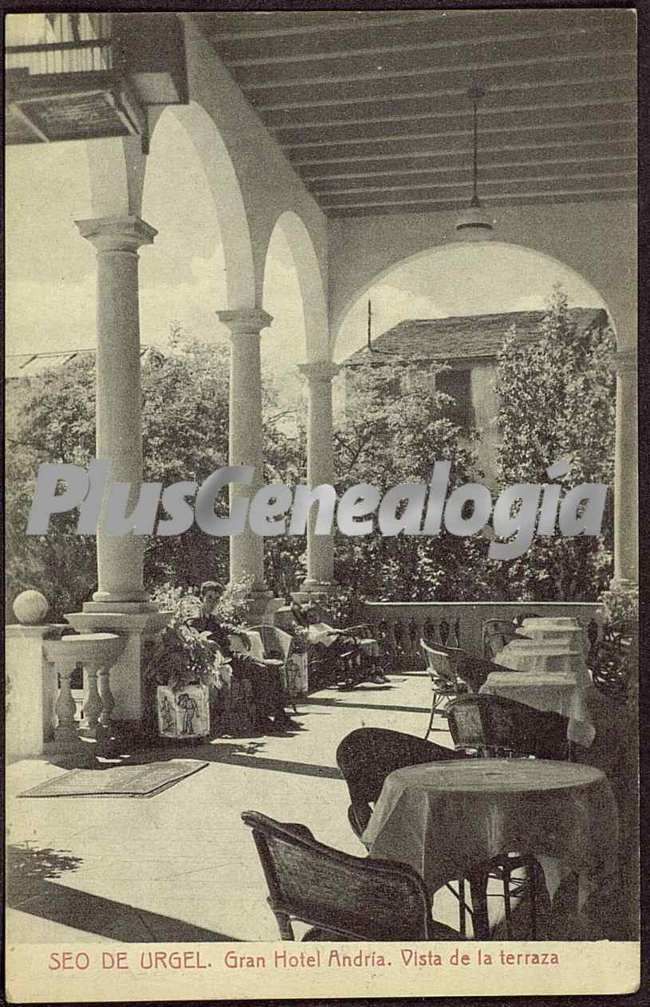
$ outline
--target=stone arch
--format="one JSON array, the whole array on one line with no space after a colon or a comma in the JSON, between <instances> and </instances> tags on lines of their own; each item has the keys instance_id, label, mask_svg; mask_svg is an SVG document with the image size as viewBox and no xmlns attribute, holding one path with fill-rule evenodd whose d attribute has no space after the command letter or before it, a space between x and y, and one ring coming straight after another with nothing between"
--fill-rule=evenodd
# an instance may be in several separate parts
<instances>
[{"instance_id":1,"label":"stone arch","mask_svg":"<svg viewBox=\"0 0 650 1007\"><path fill-rule=\"evenodd\" d=\"M223 247L227 296L227 304L222 306L230 310L255 307L255 277L249 224L240 187L230 154L211 116L197 102L191 101L187 106L169 106L157 119L154 130L163 128L166 117L173 116L187 134L198 155L215 207L217 225Z\"/></svg>"},{"instance_id":2,"label":"stone arch","mask_svg":"<svg viewBox=\"0 0 650 1007\"><path fill-rule=\"evenodd\" d=\"M275 233L279 229L285 237L290 250L301 294L305 339L305 355L307 361L328 359L330 354L328 331L327 306L323 278L315 248L308 230L300 216L292 210L284 210L277 218L271 232L267 246L265 262Z\"/></svg>"},{"instance_id":3,"label":"stone arch","mask_svg":"<svg viewBox=\"0 0 650 1007\"><path fill-rule=\"evenodd\" d=\"M398 268L425 257L442 258L452 250L469 247L463 241L453 241L421 249L387 265L370 278L366 280L348 297L337 315L337 321L332 333L334 347L344 322L350 310L366 292ZM580 283L590 288L599 300L605 305L614 333L617 333L617 321L603 293L585 276L572 266L555 256L537 248L508 241L491 240L483 242L472 242L471 248L475 249L483 247L509 249L537 257L552 265L560 268Z\"/></svg>"}]
</instances>

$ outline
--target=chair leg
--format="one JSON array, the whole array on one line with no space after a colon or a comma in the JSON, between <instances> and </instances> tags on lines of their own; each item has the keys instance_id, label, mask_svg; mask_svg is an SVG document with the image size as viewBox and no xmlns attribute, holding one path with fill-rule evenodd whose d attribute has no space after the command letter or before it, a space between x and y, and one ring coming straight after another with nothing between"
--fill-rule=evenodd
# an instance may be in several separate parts
<instances>
[{"instance_id":1,"label":"chair leg","mask_svg":"<svg viewBox=\"0 0 650 1007\"><path fill-rule=\"evenodd\" d=\"M428 726L426 732L424 736L424 740L426 740L433 729L433 722L436 710L435 698L432 703L432 707L429 720Z\"/></svg>"},{"instance_id":2,"label":"chair leg","mask_svg":"<svg viewBox=\"0 0 650 1007\"><path fill-rule=\"evenodd\" d=\"M505 917L506 939L513 940L512 919L512 911L510 897L510 871L504 868L503 873L503 887L504 907Z\"/></svg>"},{"instance_id":3,"label":"chair leg","mask_svg":"<svg viewBox=\"0 0 650 1007\"><path fill-rule=\"evenodd\" d=\"M294 933L292 928L290 916L284 912L273 910L279 928L281 939L287 941L294 941L295 939Z\"/></svg>"},{"instance_id":4,"label":"chair leg","mask_svg":"<svg viewBox=\"0 0 650 1007\"><path fill-rule=\"evenodd\" d=\"M432 731L443 731L443 728L433 728L434 718L437 713L441 716L445 716L444 709L441 708L444 697L434 693L432 699L432 707L428 727L423 739L426 740Z\"/></svg>"},{"instance_id":5,"label":"chair leg","mask_svg":"<svg viewBox=\"0 0 650 1007\"><path fill-rule=\"evenodd\" d=\"M471 895L474 939L483 940L489 940L490 936L487 894L487 888L488 878L487 874L481 873L470 878L470 889Z\"/></svg>"},{"instance_id":6,"label":"chair leg","mask_svg":"<svg viewBox=\"0 0 650 1007\"><path fill-rule=\"evenodd\" d=\"M459 908L459 929L462 937L466 937L467 933L467 907L465 899L465 882L464 878L460 878L458 884Z\"/></svg>"}]
</instances>

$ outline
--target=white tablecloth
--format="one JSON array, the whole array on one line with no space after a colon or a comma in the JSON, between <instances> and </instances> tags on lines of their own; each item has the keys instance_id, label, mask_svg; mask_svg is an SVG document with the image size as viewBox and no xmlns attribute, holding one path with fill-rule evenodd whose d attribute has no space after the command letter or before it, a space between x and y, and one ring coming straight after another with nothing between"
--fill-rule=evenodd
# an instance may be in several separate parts
<instances>
[{"instance_id":1,"label":"white tablecloth","mask_svg":"<svg viewBox=\"0 0 650 1007\"><path fill-rule=\"evenodd\" d=\"M501 695L541 710L552 710L569 718L567 736L569 740L585 747L591 746L595 736L595 729L591 719L586 698L591 682L583 653L569 642L560 640L522 640L511 641L494 659L494 663L512 671L491 673L480 690L481 693Z\"/></svg>"},{"instance_id":2,"label":"white tablecloth","mask_svg":"<svg viewBox=\"0 0 650 1007\"><path fill-rule=\"evenodd\" d=\"M515 631L520 635L528 638L536 642L561 642L567 645L570 650L586 654L588 649L588 643L583 630L577 620L568 618L532 618L524 620L523 624Z\"/></svg>"},{"instance_id":3,"label":"white tablecloth","mask_svg":"<svg viewBox=\"0 0 650 1007\"><path fill-rule=\"evenodd\" d=\"M540 859L553 889L559 878L574 871L580 877L579 906L617 868L618 814L610 786L602 771L575 763L520 759L469 759L412 766L392 772L387 778L369 824L361 838L373 857L409 863L423 878L431 895L448 881L465 875L472 867L502 853L516 851L533 855ZM557 878L549 877L555 863Z\"/></svg>"}]
</instances>

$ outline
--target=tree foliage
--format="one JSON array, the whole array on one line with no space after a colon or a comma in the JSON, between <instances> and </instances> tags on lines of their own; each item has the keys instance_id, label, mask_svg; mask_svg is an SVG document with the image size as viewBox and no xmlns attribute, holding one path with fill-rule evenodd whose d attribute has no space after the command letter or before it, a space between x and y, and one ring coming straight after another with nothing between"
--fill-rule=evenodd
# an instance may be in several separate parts
<instances>
[{"instance_id":1,"label":"tree foliage","mask_svg":"<svg viewBox=\"0 0 650 1007\"><path fill-rule=\"evenodd\" d=\"M25 531L39 464L43 462L73 463L85 467L95 455L95 389L94 358L87 355L14 384L10 389L7 422L7 600L9 605L20 591L31 587L42 591L52 604L50 618L60 619L65 612L78 610L97 587L95 537L76 535L76 513L53 516L48 536L26 536ZM189 340L175 330L170 355L151 353L144 358L141 377L144 480L169 484L185 479L201 483L212 471L228 463L228 392L229 352L227 344L206 345ZM144 573L147 588L170 582L186 588L207 579L228 580L228 539L208 537L194 526L182 536L147 538ZM281 436L270 423L269 437L276 466L283 449ZM225 498L219 505L225 512Z\"/></svg>"},{"instance_id":2,"label":"tree foliage","mask_svg":"<svg viewBox=\"0 0 650 1007\"><path fill-rule=\"evenodd\" d=\"M379 366L369 363L355 370L348 382L347 405L344 418L334 433L338 494L342 494L351 484L367 482L383 492L402 483L429 483L435 459L452 461L448 491L475 478L475 432L462 431L450 418L454 403L451 397L435 390L434 371L413 365ZM439 536L383 536L378 531L366 537L336 536L336 580L369 597L388 600L449 600L481 597L481 583L472 569L473 561L487 547L482 541L452 536L443 529Z\"/></svg>"},{"instance_id":3,"label":"tree foliage","mask_svg":"<svg viewBox=\"0 0 650 1007\"><path fill-rule=\"evenodd\" d=\"M506 341L496 363L501 441L498 477L500 485L549 482L546 468L561 457L571 460L563 485L613 481L615 381L609 362L614 340L610 329L577 330L562 292L556 292L537 342L520 345L513 334ZM40 462L66 462L86 466L95 454L94 358L81 355L67 364L10 385L7 413L6 505L8 602L27 587L42 590L52 604L51 619L78 609L96 588L95 538L76 535L76 514L55 515L48 536L24 535ZM607 585L611 569L611 512L602 538L537 538L524 556L505 562L488 561L486 536L456 537L443 530L437 537L374 534L357 538L335 533L335 576L348 595L390 600L595 599ZM367 482L384 492L401 483L429 483L434 459L452 461L449 490L481 477L475 466L476 434L454 426L452 398L435 390L432 371L417 365L375 366L367 364L347 376L347 409L334 430L336 487L339 497L353 484ZM187 339L175 328L169 355L150 353L144 358L142 371L144 479L169 484L182 480L201 481L228 462L228 345L204 345ZM206 579L228 581L228 540L208 537L195 526L183 535L148 539L145 557L145 584L150 589L170 583L186 590ZM297 437L287 432L273 389L265 388L265 481L294 485L306 480L306 437L301 416ZM306 536L276 536L265 540L266 579L276 596L296 590L305 576Z\"/></svg>"},{"instance_id":4,"label":"tree foliage","mask_svg":"<svg viewBox=\"0 0 650 1007\"><path fill-rule=\"evenodd\" d=\"M580 329L568 308L567 296L556 287L541 329L539 340L531 344L518 343L514 332L507 338L498 357L496 385L500 403L499 422L501 437L498 478L502 487L522 482L542 485L551 481L546 473L548 466L561 458L570 461L568 475L555 481L566 488L585 482L605 483L611 488L613 481L615 424L615 378L610 361L616 343L611 328L596 324ZM539 600L595 600L611 577L612 511L610 506L603 525L603 536L565 539L559 536L536 538L528 551L521 557L503 565L497 579L503 597Z\"/></svg>"}]
</instances>

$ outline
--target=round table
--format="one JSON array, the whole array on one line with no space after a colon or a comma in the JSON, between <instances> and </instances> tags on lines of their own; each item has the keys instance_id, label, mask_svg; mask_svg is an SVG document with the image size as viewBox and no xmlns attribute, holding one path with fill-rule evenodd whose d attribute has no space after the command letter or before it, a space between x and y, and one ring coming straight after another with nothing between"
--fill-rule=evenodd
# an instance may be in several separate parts
<instances>
[{"instance_id":1,"label":"round table","mask_svg":"<svg viewBox=\"0 0 650 1007\"><path fill-rule=\"evenodd\" d=\"M577 619L568 617L533 617L524 619L521 626L515 631L521 635L538 640L561 640L572 644L575 649L584 650L584 632Z\"/></svg>"},{"instance_id":2,"label":"round table","mask_svg":"<svg viewBox=\"0 0 650 1007\"><path fill-rule=\"evenodd\" d=\"M617 811L611 788L602 770L574 763L524 759L469 759L418 765L396 770L388 776L362 839L373 857L409 863L423 878L431 895L450 880L465 876L471 868L499 854L515 851L535 855L544 868L549 889L555 889L561 878L573 872L579 876L579 908L602 881L616 871L618 835Z\"/></svg>"},{"instance_id":3,"label":"round table","mask_svg":"<svg viewBox=\"0 0 650 1007\"><path fill-rule=\"evenodd\" d=\"M504 696L540 710L554 711L568 718L567 740L588 748L594 740L595 730L589 712L586 695L592 684L582 651L577 649L568 641L540 639L530 640L514 640L506 645L493 661L494 665L511 670L502 672L497 669L489 675L479 692Z\"/></svg>"}]
</instances>

